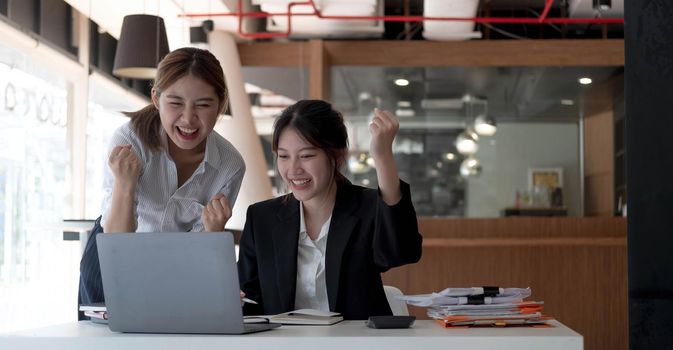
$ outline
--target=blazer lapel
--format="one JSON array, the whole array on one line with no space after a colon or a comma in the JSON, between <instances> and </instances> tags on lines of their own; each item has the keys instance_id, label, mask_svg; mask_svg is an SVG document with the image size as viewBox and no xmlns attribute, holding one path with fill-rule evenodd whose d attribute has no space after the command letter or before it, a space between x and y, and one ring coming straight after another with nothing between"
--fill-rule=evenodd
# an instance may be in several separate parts
<instances>
[{"instance_id":1,"label":"blazer lapel","mask_svg":"<svg viewBox=\"0 0 673 350\"><path fill-rule=\"evenodd\" d=\"M338 188L335 205L333 210L327 241L325 269L326 277L326 285L330 310L335 311L337 299L338 301L339 280L342 257L349 240L360 218L353 215L359 204L356 197L351 190L352 185L348 182L345 183L340 183Z\"/></svg>"},{"instance_id":2,"label":"blazer lapel","mask_svg":"<svg viewBox=\"0 0 673 350\"><path fill-rule=\"evenodd\" d=\"M283 309L294 310L294 304L296 284L297 266L297 257L299 230L299 203L290 194L288 199L279 210L277 216L277 223L273 229L272 236L275 255L276 273L276 281L279 299Z\"/></svg>"}]
</instances>

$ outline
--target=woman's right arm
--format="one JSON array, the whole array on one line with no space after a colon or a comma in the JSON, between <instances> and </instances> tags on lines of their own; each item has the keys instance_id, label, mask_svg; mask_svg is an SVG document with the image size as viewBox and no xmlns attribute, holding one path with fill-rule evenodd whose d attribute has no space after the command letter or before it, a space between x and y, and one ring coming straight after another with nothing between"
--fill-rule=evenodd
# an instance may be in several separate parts
<instances>
[{"instance_id":1,"label":"woman's right arm","mask_svg":"<svg viewBox=\"0 0 673 350\"><path fill-rule=\"evenodd\" d=\"M104 225L104 231L107 233L122 232L135 232L137 227L135 211L135 195L141 168L141 163L138 155L133 149L131 144L116 145L110 153L108 161L109 170L114 178L113 180L112 193L108 212Z\"/></svg>"}]
</instances>

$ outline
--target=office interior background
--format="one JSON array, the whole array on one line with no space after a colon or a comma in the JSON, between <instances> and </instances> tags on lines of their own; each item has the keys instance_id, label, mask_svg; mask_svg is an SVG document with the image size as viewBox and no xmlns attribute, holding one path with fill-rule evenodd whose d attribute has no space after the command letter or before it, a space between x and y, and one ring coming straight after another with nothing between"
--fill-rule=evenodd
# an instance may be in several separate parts
<instances>
[{"instance_id":1,"label":"office interior background","mask_svg":"<svg viewBox=\"0 0 673 350\"><path fill-rule=\"evenodd\" d=\"M263 199L286 191L275 176L270 140L273 117L299 98L329 99L348 121L351 153L344 171L355 184L376 187L375 166L369 158L367 122L374 106L395 111L401 126L394 148L402 179L409 181L425 242L423 260L419 264L386 273L385 280L408 293L423 293L459 285L508 284L533 287L553 315L585 336L586 349L626 348L626 208L623 1L466 0L446 2L439 0L331 0L313 1L324 17L340 16L339 20L305 16L245 17L241 27L235 11L277 13L286 12L288 1L180 0L115 1L109 0L0 0L0 117L3 123L0 152L0 331L10 331L74 320L82 240L70 239L68 219L94 219L100 214L102 177L109 135L128 119L120 112L138 109L149 103L150 80L121 78L113 74L115 52L125 14L151 14L164 18L170 49L191 46L222 50L212 39L226 33L237 41L237 52L225 57L239 58L246 100L232 99L232 109L217 126L224 135L234 137L241 122L253 123L255 134L241 135L255 144L252 150L234 143L263 167L247 169L262 175L245 181L236 210L241 213L254 198ZM482 18L468 21L394 21L395 16ZM246 196L252 188L270 188L267 194ZM479 123L495 127L495 133L478 130ZM243 223L238 219L228 229L240 232ZM314 10L308 4L294 9L305 14ZM232 64L220 56L223 67ZM248 114L236 114L245 105ZM561 195L552 196L555 186Z\"/></svg>"}]
</instances>

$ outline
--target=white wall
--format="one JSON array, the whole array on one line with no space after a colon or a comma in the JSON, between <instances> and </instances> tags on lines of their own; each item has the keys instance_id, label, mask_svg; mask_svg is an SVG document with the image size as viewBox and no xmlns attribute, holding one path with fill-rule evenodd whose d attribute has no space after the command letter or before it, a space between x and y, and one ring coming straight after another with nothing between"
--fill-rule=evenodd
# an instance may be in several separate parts
<instances>
[{"instance_id":1,"label":"white wall","mask_svg":"<svg viewBox=\"0 0 673 350\"><path fill-rule=\"evenodd\" d=\"M482 137L476 157L481 161L483 171L480 177L467 180L466 205L466 217L492 217L499 216L502 209L509 206L513 206L517 189L521 191L528 189L528 168L561 167L563 171L563 200L570 216L579 216L581 208L579 142L579 134L578 125L574 123L499 123L497 133L492 137Z\"/></svg>"}]
</instances>

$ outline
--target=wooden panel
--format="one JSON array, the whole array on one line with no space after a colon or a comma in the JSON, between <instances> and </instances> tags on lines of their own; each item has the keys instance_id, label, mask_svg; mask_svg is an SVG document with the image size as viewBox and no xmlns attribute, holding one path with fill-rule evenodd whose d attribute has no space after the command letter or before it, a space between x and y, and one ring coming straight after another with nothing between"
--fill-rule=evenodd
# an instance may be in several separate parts
<instances>
[{"instance_id":1,"label":"wooden panel","mask_svg":"<svg viewBox=\"0 0 673 350\"><path fill-rule=\"evenodd\" d=\"M588 115L584 120L584 181L585 187L584 200L585 216L612 216L614 211L613 207L614 199L614 143L612 102L608 106L609 110L598 112L592 115Z\"/></svg>"},{"instance_id":2,"label":"wooden panel","mask_svg":"<svg viewBox=\"0 0 673 350\"><path fill-rule=\"evenodd\" d=\"M309 76L309 98L313 99L330 100L330 59L326 54L322 40L311 40L309 44L310 53Z\"/></svg>"},{"instance_id":3,"label":"wooden panel","mask_svg":"<svg viewBox=\"0 0 673 350\"><path fill-rule=\"evenodd\" d=\"M478 41L444 42L424 41L330 41L325 43L334 65L374 65L403 67L426 66L620 66L624 64L624 40L502 40L494 41L480 40Z\"/></svg>"},{"instance_id":4,"label":"wooden panel","mask_svg":"<svg viewBox=\"0 0 673 350\"><path fill-rule=\"evenodd\" d=\"M237 44L242 66L262 66L285 67L304 66L309 64L310 58L309 43L305 42L290 42L284 43L263 42L259 43L241 43Z\"/></svg>"},{"instance_id":5,"label":"wooden panel","mask_svg":"<svg viewBox=\"0 0 673 350\"><path fill-rule=\"evenodd\" d=\"M544 300L547 314L555 317L584 336L586 349L627 349L626 256L625 220L618 218L583 218L577 221L570 218L540 218L536 220L512 220L508 219L477 220L426 219L422 217L419 221L424 238L423 257L419 263L394 269L384 274L384 283L397 286L408 294L424 293L440 290L447 287L492 285L526 287L530 286L533 291L532 300ZM410 312L420 318L427 318L424 308L410 308ZM474 232L482 238L477 239L465 238L442 238L442 236L458 236L471 237ZM453 231L458 228L465 229L476 228L475 232L465 231L457 233ZM511 232L523 232L517 237L506 238ZM532 223L537 224L538 232L532 232Z\"/></svg>"},{"instance_id":6,"label":"wooden panel","mask_svg":"<svg viewBox=\"0 0 673 350\"><path fill-rule=\"evenodd\" d=\"M585 215L590 216L614 216L614 211L613 207L614 201L614 179L613 172L612 171L601 174L596 174L589 176L585 176Z\"/></svg>"},{"instance_id":7,"label":"wooden panel","mask_svg":"<svg viewBox=\"0 0 673 350\"><path fill-rule=\"evenodd\" d=\"M612 173L614 158L613 123L613 115L612 110L585 117L584 122L584 143L585 165L585 174L599 174L607 172Z\"/></svg>"},{"instance_id":8,"label":"wooden panel","mask_svg":"<svg viewBox=\"0 0 673 350\"><path fill-rule=\"evenodd\" d=\"M487 40L452 42L414 41L389 41L384 40L370 41L329 41L323 42L333 65L376 65L394 67L440 66L624 66L624 41L620 39L600 40ZM306 43L290 42L286 43L245 43L237 45L243 66L292 66L308 63Z\"/></svg>"},{"instance_id":9,"label":"wooden panel","mask_svg":"<svg viewBox=\"0 0 673 350\"><path fill-rule=\"evenodd\" d=\"M584 114L587 118L607 111L613 111L615 104L615 97L619 92L623 95L624 85L624 78L623 73L600 83L591 84L583 97L583 110Z\"/></svg>"},{"instance_id":10,"label":"wooden panel","mask_svg":"<svg viewBox=\"0 0 673 350\"><path fill-rule=\"evenodd\" d=\"M592 238L617 237L621 238L626 236L626 218L601 218L567 217L546 218L532 217L517 217L482 219L453 219L424 217L419 220L419 229L425 239L432 238L466 238L470 239L485 238L559 238L563 237L580 238Z\"/></svg>"}]
</instances>

